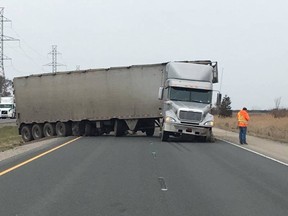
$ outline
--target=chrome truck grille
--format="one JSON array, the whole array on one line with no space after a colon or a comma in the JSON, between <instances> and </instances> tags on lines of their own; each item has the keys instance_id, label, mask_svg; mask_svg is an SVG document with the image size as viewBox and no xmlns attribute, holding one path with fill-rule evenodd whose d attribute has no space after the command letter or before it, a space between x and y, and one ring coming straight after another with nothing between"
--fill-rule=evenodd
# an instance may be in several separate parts
<instances>
[{"instance_id":1,"label":"chrome truck grille","mask_svg":"<svg viewBox=\"0 0 288 216\"><path fill-rule=\"evenodd\" d=\"M181 110L179 114L179 117L181 121L187 121L195 123L199 123L201 121L202 117L202 113L200 112L187 111L183 111Z\"/></svg>"}]
</instances>

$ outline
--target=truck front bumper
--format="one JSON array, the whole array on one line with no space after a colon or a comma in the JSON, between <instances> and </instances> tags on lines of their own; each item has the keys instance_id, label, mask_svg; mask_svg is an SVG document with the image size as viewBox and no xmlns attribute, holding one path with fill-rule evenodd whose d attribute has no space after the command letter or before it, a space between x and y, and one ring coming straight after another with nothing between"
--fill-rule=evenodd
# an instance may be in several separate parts
<instances>
[{"instance_id":1,"label":"truck front bumper","mask_svg":"<svg viewBox=\"0 0 288 216\"><path fill-rule=\"evenodd\" d=\"M10 114L0 114L0 118L12 118L12 115Z\"/></svg>"},{"instance_id":2,"label":"truck front bumper","mask_svg":"<svg viewBox=\"0 0 288 216\"><path fill-rule=\"evenodd\" d=\"M163 131L166 131L172 134L180 134L178 135L185 134L199 136L209 136L211 132L211 127L204 127L192 125L187 124L171 123L166 123L166 121L163 125Z\"/></svg>"}]
</instances>

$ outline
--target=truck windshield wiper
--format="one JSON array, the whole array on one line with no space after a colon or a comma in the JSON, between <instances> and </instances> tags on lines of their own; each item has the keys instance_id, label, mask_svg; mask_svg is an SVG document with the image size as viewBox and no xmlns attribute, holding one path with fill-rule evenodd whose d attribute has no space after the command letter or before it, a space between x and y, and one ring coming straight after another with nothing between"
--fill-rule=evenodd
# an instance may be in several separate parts
<instances>
[{"instance_id":1,"label":"truck windshield wiper","mask_svg":"<svg viewBox=\"0 0 288 216\"><path fill-rule=\"evenodd\" d=\"M175 99L170 99L170 100L175 101L179 101L190 102L187 100Z\"/></svg>"},{"instance_id":2,"label":"truck windshield wiper","mask_svg":"<svg viewBox=\"0 0 288 216\"><path fill-rule=\"evenodd\" d=\"M189 102L193 102L200 103L208 104L210 103L206 101L192 100Z\"/></svg>"}]
</instances>

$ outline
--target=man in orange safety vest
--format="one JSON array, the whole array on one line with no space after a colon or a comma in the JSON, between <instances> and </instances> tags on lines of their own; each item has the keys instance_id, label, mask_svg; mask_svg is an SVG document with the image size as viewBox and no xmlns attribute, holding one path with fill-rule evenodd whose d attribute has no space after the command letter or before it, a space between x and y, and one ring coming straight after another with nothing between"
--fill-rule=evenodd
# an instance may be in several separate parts
<instances>
[{"instance_id":1,"label":"man in orange safety vest","mask_svg":"<svg viewBox=\"0 0 288 216\"><path fill-rule=\"evenodd\" d=\"M243 109L239 111L237 115L239 131L239 136L240 144L247 144L246 140L246 136L247 130L248 122L250 119L249 115L247 111L247 109L245 106Z\"/></svg>"}]
</instances>

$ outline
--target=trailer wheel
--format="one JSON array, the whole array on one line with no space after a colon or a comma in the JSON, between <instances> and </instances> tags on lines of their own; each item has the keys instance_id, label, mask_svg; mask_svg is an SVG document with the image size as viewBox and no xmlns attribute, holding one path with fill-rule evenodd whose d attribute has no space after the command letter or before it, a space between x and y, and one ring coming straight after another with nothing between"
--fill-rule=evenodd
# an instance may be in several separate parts
<instances>
[{"instance_id":1,"label":"trailer wheel","mask_svg":"<svg viewBox=\"0 0 288 216\"><path fill-rule=\"evenodd\" d=\"M154 135L155 129L155 128L151 129L146 130L146 136L151 137Z\"/></svg>"},{"instance_id":2,"label":"trailer wheel","mask_svg":"<svg viewBox=\"0 0 288 216\"><path fill-rule=\"evenodd\" d=\"M72 130L71 135L74 136L80 136L84 135L84 123L80 122L72 122L71 127L71 132Z\"/></svg>"},{"instance_id":3,"label":"trailer wheel","mask_svg":"<svg viewBox=\"0 0 288 216\"><path fill-rule=\"evenodd\" d=\"M35 140L37 140L43 138L43 126L39 124L34 124L32 128L32 135Z\"/></svg>"},{"instance_id":4,"label":"trailer wheel","mask_svg":"<svg viewBox=\"0 0 288 216\"><path fill-rule=\"evenodd\" d=\"M32 140L33 140L32 132L31 127L32 129L31 125L26 125L22 127L21 130L21 135L24 142L28 142Z\"/></svg>"},{"instance_id":5,"label":"trailer wheel","mask_svg":"<svg viewBox=\"0 0 288 216\"><path fill-rule=\"evenodd\" d=\"M146 129L146 136L151 137L154 135L155 129L155 125L154 120L151 120L150 122L149 120L148 129Z\"/></svg>"},{"instance_id":6,"label":"trailer wheel","mask_svg":"<svg viewBox=\"0 0 288 216\"><path fill-rule=\"evenodd\" d=\"M169 138L169 132L163 130L161 136L161 141L167 141Z\"/></svg>"},{"instance_id":7,"label":"trailer wheel","mask_svg":"<svg viewBox=\"0 0 288 216\"><path fill-rule=\"evenodd\" d=\"M43 133L45 137L49 137L57 135L56 134L55 129L55 125L50 123L46 123L43 128Z\"/></svg>"},{"instance_id":8,"label":"trailer wheel","mask_svg":"<svg viewBox=\"0 0 288 216\"><path fill-rule=\"evenodd\" d=\"M119 120L115 120L114 127L114 135L117 137L123 136L125 134L125 130L123 121Z\"/></svg>"},{"instance_id":9,"label":"trailer wheel","mask_svg":"<svg viewBox=\"0 0 288 216\"><path fill-rule=\"evenodd\" d=\"M85 126L84 135L85 136L91 136L92 134L92 124L91 126L90 122L86 122Z\"/></svg>"},{"instance_id":10,"label":"trailer wheel","mask_svg":"<svg viewBox=\"0 0 288 216\"><path fill-rule=\"evenodd\" d=\"M57 136L62 137L68 136L69 134L69 125L65 123L61 122L57 122L56 125L56 132Z\"/></svg>"}]
</instances>

